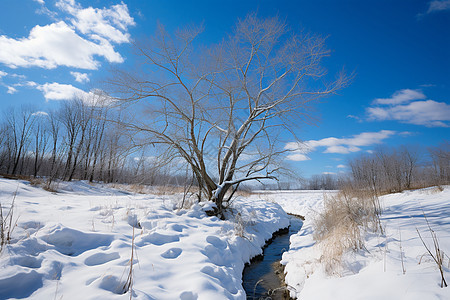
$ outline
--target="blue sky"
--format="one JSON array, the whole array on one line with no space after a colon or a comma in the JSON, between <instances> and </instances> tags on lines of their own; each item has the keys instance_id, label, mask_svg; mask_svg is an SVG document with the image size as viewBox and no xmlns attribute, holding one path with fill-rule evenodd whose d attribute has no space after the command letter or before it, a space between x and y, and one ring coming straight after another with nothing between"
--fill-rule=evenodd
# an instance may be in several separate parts
<instances>
[{"instance_id":1,"label":"blue sky","mask_svg":"<svg viewBox=\"0 0 450 300\"><path fill-rule=\"evenodd\" d=\"M0 109L32 103L39 111L47 111L59 101L72 98L76 93L90 93L107 74L111 66L125 66L133 62L131 41L152 34L158 21L165 25L169 30L186 25L203 23L205 30L201 37L204 43L220 41L238 19L256 11L260 18L278 16L286 20L292 30L302 29L328 37L327 45L333 54L325 62L331 76L343 67L356 74L353 83L346 89L314 106L315 125L302 127L298 135L308 147L297 150L288 157L289 164L305 176L326 172L335 173L345 171L348 158L374 149L378 146L417 145L424 147L435 146L449 139L450 111L450 0L428 1L403 0L385 1L330 0L306 1L144 1L19 0L11 1L2 0L0 12ZM293 144L287 143L286 148L295 148Z\"/></svg>"}]
</instances>

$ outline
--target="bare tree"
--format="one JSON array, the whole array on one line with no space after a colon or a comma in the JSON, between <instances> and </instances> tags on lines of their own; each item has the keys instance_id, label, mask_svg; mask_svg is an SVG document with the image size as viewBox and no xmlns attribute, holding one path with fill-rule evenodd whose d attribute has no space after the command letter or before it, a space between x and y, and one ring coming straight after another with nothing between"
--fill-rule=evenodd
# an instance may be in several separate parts
<instances>
[{"instance_id":1,"label":"bare tree","mask_svg":"<svg viewBox=\"0 0 450 300\"><path fill-rule=\"evenodd\" d=\"M7 171L14 175L20 174L22 170L23 164L23 159L28 149L30 142L29 138L31 134L32 129L34 120L33 115L33 110L30 108L22 107L18 114L12 108L6 117L6 121L8 126L8 130L10 141L10 150L9 150L11 157L11 170Z\"/></svg>"},{"instance_id":2,"label":"bare tree","mask_svg":"<svg viewBox=\"0 0 450 300\"><path fill-rule=\"evenodd\" d=\"M353 159L349 161L349 165L351 169L352 175L356 188L361 189L368 189L372 191L374 195L378 195L380 191L380 185L381 169L379 161L375 155L360 155L362 156Z\"/></svg>"},{"instance_id":3,"label":"bare tree","mask_svg":"<svg viewBox=\"0 0 450 300\"><path fill-rule=\"evenodd\" d=\"M378 147L378 149L376 150L374 159L377 160L380 167L380 174L378 174L379 180L379 185L378 187L380 191L397 192L402 191L403 187L403 179L404 179L402 167L403 167L401 154L395 149L388 149L385 147Z\"/></svg>"},{"instance_id":4,"label":"bare tree","mask_svg":"<svg viewBox=\"0 0 450 300\"><path fill-rule=\"evenodd\" d=\"M435 179L434 180L435 184L450 184L450 142L446 141L439 146L428 149L431 156L434 174Z\"/></svg>"},{"instance_id":5,"label":"bare tree","mask_svg":"<svg viewBox=\"0 0 450 300\"><path fill-rule=\"evenodd\" d=\"M80 111L77 103L81 102L81 100L74 100L72 101L67 101L62 104L62 106L58 112L59 114L59 121L63 126L65 130L66 135L63 137L65 138L64 143L67 148L66 159L64 170L64 174L62 178L67 179L71 176L73 164L74 155L76 152L76 147L77 141L79 134L81 125L80 118L81 120Z\"/></svg>"},{"instance_id":6,"label":"bare tree","mask_svg":"<svg viewBox=\"0 0 450 300\"><path fill-rule=\"evenodd\" d=\"M404 146L402 146L400 152L401 154L402 166L405 179L405 188L408 189L412 188L412 185L414 181L414 177L416 173L417 168L420 157L420 152L417 148L413 148Z\"/></svg>"},{"instance_id":7,"label":"bare tree","mask_svg":"<svg viewBox=\"0 0 450 300\"><path fill-rule=\"evenodd\" d=\"M234 32L219 45L200 49L195 42L202 29L192 28L178 31L171 37L161 25L156 35L148 41L135 46L137 53L143 60L142 66L147 68L131 72L117 71L109 82L112 92L123 105L145 101L148 105L146 117L124 125L140 134L146 133L147 143L164 144L168 150L178 154L191 168L200 186L202 194L216 203L220 212L223 206L225 195L241 183L250 180L273 179L278 168L276 157L285 151L278 144L278 133L291 129L292 125L308 119L309 113L307 107L310 102L334 93L347 84L349 78L340 73L335 81L324 83L325 70L321 66L322 59L330 54L323 38L310 34L298 35L288 31L285 24L277 18L261 20L253 14L237 22Z\"/></svg>"},{"instance_id":8,"label":"bare tree","mask_svg":"<svg viewBox=\"0 0 450 300\"><path fill-rule=\"evenodd\" d=\"M336 176L333 174L322 174L320 175L312 175L310 179L308 181L308 189L313 190L334 190L338 189L338 185Z\"/></svg>"},{"instance_id":9,"label":"bare tree","mask_svg":"<svg viewBox=\"0 0 450 300\"><path fill-rule=\"evenodd\" d=\"M33 137L34 143L33 152L33 156L34 161L33 166L33 176L35 177L37 176L43 162L44 156L46 152L48 145L49 137L47 127L47 118L46 120L47 115L39 113L34 114L35 119L33 129Z\"/></svg>"}]
</instances>

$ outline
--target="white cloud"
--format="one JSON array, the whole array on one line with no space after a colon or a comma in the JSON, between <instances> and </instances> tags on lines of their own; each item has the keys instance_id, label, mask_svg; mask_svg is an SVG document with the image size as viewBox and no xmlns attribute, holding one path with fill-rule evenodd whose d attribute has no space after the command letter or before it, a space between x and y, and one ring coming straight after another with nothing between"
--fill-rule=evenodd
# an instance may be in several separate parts
<instances>
[{"instance_id":1,"label":"white cloud","mask_svg":"<svg viewBox=\"0 0 450 300\"><path fill-rule=\"evenodd\" d=\"M67 84L62 84L54 82L55 83L46 83L42 85L37 85L37 89L43 92L44 96L47 101L52 100L68 100L73 99L78 97L82 97L88 93L71 85Z\"/></svg>"},{"instance_id":2,"label":"white cloud","mask_svg":"<svg viewBox=\"0 0 450 300\"><path fill-rule=\"evenodd\" d=\"M293 153L295 154L291 154L287 156L287 159L293 161L303 161L310 160L310 159L307 155L300 153Z\"/></svg>"},{"instance_id":3,"label":"white cloud","mask_svg":"<svg viewBox=\"0 0 450 300\"><path fill-rule=\"evenodd\" d=\"M402 105L369 107L367 110L369 120L375 120L379 121L390 120L394 120L409 124L422 125L429 127L448 127L447 121L450 121L450 105L443 102L438 102L431 100L426 100L424 101L414 101L408 104Z\"/></svg>"},{"instance_id":4,"label":"white cloud","mask_svg":"<svg viewBox=\"0 0 450 300\"><path fill-rule=\"evenodd\" d=\"M347 115L347 118L351 118L354 119L360 123L361 122L362 122L361 118L357 116L353 115Z\"/></svg>"},{"instance_id":5,"label":"white cloud","mask_svg":"<svg viewBox=\"0 0 450 300\"><path fill-rule=\"evenodd\" d=\"M353 146L348 146L336 145L334 146L330 146L323 152L326 153L332 153L343 154L347 154L353 152L357 152L361 150L360 148Z\"/></svg>"},{"instance_id":6,"label":"white cloud","mask_svg":"<svg viewBox=\"0 0 450 300\"><path fill-rule=\"evenodd\" d=\"M13 73L9 75L12 76L10 77L17 78L22 80L26 79L26 76L22 74L17 74Z\"/></svg>"},{"instance_id":7,"label":"white cloud","mask_svg":"<svg viewBox=\"0 0 450 300\"><path fill-rule=\"evenodd\" d=\"M46 4L45 3L44 0L33 0L36 2L42 5Z\"/></svg>"},{"instance_id":8,"label":"white cloud","mask_svg":"<svg viewBox=\"0 0 450 300\"><path fill-rule=\"evenodd\" d=\"M425 100L427 97L421 91L408 89L404 89L396 92L390 99L376 99L374 102L377 106L368 107L366 110L369 120L383 121L388 120L394 120L409 124L422 125L429 127L448 127L448 121L450 121L450 105L443 102L437 102L433 100Z\"/></svg>"},{"instance_id":9,"label":"white cloud","mask_svg":"<svg viewBox=\"0 0 450 300\"><path fill-rule=\"evenodd\" d=\"M404 89L394 93L391 98L382 98L376 99L372 102L375 104L391 105L395 105L404 103L409 102L414 100L425 99L426 97L421 91L408 89Z\"/></svg>"},{"instance_id":10,"label":"white cloud","mask_svg":"<svg viewBox=\"0 0 450 300\"><path fill-rule=\"evenodd\" d=\"M416 133L408 131L402 131L404 132L399 132L399 135L407 137L408 136L412 136L416 134Z\"/></svg>"},{"instance_id":11,"label":"white cloud","mask_svg":"<svg viewBox=\"0 0 450 300\"><path fill-rule=\"evenodd\" d=\"M65 23L61 21L59 22L44 26L35 26L31 31L29 37L16 40L5 36L0 36L0 62L5 64L11 68L36 66L49 69L55 68L59 66L75 67L86 69L97 69L99 65L98 61L94 59L94 55L102 56L111 62L122 62L123 60L119 53L115 52L112 46L106 41L100 44L97 44L82 38L78 35Z\"/></svg>"},{"instance_id":12,"label":"white cloud","mask_svg":"<svg viewBox=\"0 0 450 300\"><path fill-rule=\"evenodd\" d=\"M0 78L4 77L5 76L9 74L5 72L0 70Z\"/></svg>"},{"instance_id":13,"label":"white cloud","mask_svg":"<svg viewBox=\"0 0 450 300\"><path fill-rule=\"evenodd\" d=\"M76 81L81 83L85 83L90 81L89 77L87 73L73 72L71 70L70 74L74 77Z\"/></svg>"},{"instance_id":14,"label":"white cloud","mask_svg":"<svg viewBox=\"0 0 450 300\"><path fill-rule=\"evenodd\" d=\"M336 173L334 172L322 172L323 175L336 175Z\"/></svg>"},{"instance_id":15,"label":"white cloud","mask_svg":"<svg viewBox=\"0 0 450 300\"><path fill-rule=\"evenodd\" d=\"M325 147L326 149L323 153L339 153L344 154L352 152L357 152L361 150L359 147L367 146L380 143L385 139L395 134L395 131L386 130L382 130L379 132L364 132L353 136L349 138L338 138L332 137L319 140L314 140L306 141L305 143L307 147L314 150L319 147Z\"/></svg>"},{"instance_id":16,"label":"white cloud","mask_svg":"<svg viewBox=\"0 0 450 300\"><path fill-rule=\"evenodd\" d=\"M42 85L37 85L36 88L42 92L46 100L46 101L53 100L63 100L80 99L89 105L98 105L98 106L110 104L113 100L106 95L103 91L95 89L88 92L84 91L69 84L62 84L54 82L52 83L46 83Z\"/></svg>"},{"instance_id":17,"label":"white cloud","mask_svg":"<svg viewBox=\"0 0 450 300\"><path fill-rule=\"evenodd\" d=\"M450 10L450 0L434 0L436 1L431 1L429 4L429 9L428 7L427 13Z\"/></svg>"},{"instance_id":18,"label":"white cloud","mask_svg":"<svg viewBox=\"0 0 450 300\"><path fill-rule=\"evenodd\" d=\"M11 86L6 86L8 90L7 91L8 94L13 94L17 92L17 89Z\"/></svg>"},{"instance_id":19,"label":"white cloud","mask_svg":"<svg viewBox=\"0 0 450 300\"><path fill-rule=\"evenodd\" d=\"M130 42L128 27L134 25L134 19L129 15L127 6L123 3L106 8L100 9L90 7L83 8L73 0L60 0L57 4L58 8L70 15L70 26L65 22L60 20L48 25L33 27L28 36L19 39L11 38L5 35L0 35L0 62L11 68L36 66L42 68L51 69L60 66L74 67L82 69L97 69L100 63L96 57L102 57L109 62L118 63L123 62L123 58L114 48L113 43L126 43Z\"/></svg>"},{"instance_id":20,"label":"white cloud","mask_svg":"<svg viewBox=\"0 0 450 300\"><path fill-rule=\"evenodd\" d=\"M347 166L342 164L338 165L337 164L337 168L347 168Z\"/></svg>"},{"instance_id":21,"label":"white cloud","mask_svg":"<svg viewBox=\"0 0 450 300\"><path fill-rule=\"evenodd\" d=\"M39 116L37 117L42 116L48 116L48 113L43 111L39 111L35 112L31 115L35 116Z\"/></svg>"},{"instance_id":22,"label":"white cloud","mask_svg":"<svg viewBox=\"0 0 450 300\"><path fill-rule=\"evenodd\" d=\"M349 138L339 138L331 137L318 140L310 140L302 143L294 142L287 143L284 148L291 151L292 154L288 155L286 159L297 161L307 160L311 159L306 155L309 153L317 150L317 148L325 148L324 153L329 153L348 154L348 153L361 151L361 147L382 143L383 140L393 136L397 132L389 130L382 130L378 132L364 132Z\"/></svg>"},{"instance_id":23,"label":"white cloud","mask_svg":"<svg viewBox=\"0 0 450 300\"><path fill-rule=\"evenodd\" d=\"M111 6L111 8L106 8L100 9L91 7L83 8L73 0L59 0L56 5L57 7L73 16L71 20L72 25L82 33L88 35L93 39L99 40L104 39L117 43L130 42L130 37L127 31L127 27L135 25L134 19L129 14L127 6L123 3Z\"/></svg>"}]
</instances>

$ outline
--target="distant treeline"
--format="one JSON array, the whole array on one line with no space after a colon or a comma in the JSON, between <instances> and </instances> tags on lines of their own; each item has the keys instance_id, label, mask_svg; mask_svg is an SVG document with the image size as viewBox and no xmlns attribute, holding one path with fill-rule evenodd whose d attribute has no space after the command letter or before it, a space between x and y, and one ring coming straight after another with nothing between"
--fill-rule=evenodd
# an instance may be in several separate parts
<instances>
[{"instance_id":1,"label":"distant treeline","mask_svg":"<svg viewBox=\"0 0 450 300\"><path fill-rule=\"evenodd\" d=\"M357 189L370 189L377 195L386 193L399 192L404 190L432 186L450 184L450 144L447 142L437 147L432 147L425 150L418 147L410 147L402 146L395 148L380 147L373 152L360 155L348 161L349 172L344 175L322 174L313 176L304 184L303 188L314 190L332 190L341 189L349 185Z\"/></svg>"},{"instance_id":2,"label":"distant treeline","mask_svg":"<svg viewBox=\"0 0 450 300\"><path fill-rule=\"evenodd\" d=\"M63 101L59 108L49 112L38 112L30 107L23 107L19 109L10 108L4 112L4 116L0 122L0 173L5 175L20 176L29 176L45 178L50 182L56 179L69 180L75 179L93 181L128 183L136 183L153 185L164 184L183 184L186 180L185 176L173 175L169 167L154 159L149 159L145 154L145 149L141 147L133 147L131 138L119 125L122 117L119 110L106 106L97 106L89 105L81 100Z\"/></svg>"},{"instance_id":3,"label":"distant treeline","mask_svg":"<svg viewBox=\"0 0 450 300\"><path fill-rule=\"evenodd\" d=\"M424 187L444 185L450 184L450 144L446 142L439 146L429 148L425 151L417 147L410 147L402 146L390 149L384 148L380 148L371 154L363 155L353 159L348 163L351 170L351 183L357 188L366 188L370 189L377 195Z\"/></svg>"},{"instance_id":4,"label":"distant treeline","mask_svg":"<svg viewBox=\"0 0 450 300\"><path fill-rule=\"evenodd\" d=\"M182 166L170 163L170 159L148 157L145 147L132 144L135 139L120 124L124 117L119 110L109 106L89 105L81 100L75 99L71 101L63 101L57 109L47 112L38 112L33 108L9 109L4 112L4 116L0 122L0 174L15 176L28 176L44 178L50 183L56 179L69 181L75 179L93 181L155 185L174 185L197 184L189 171L180 170ZM302 181L280 181L275 184L269 184L261 188L270 189L292 189L335 190L350 185L356 188L370 189L377 194L401 191L407 189L429 186L450 184L450 144L446 142L439 146L426 149L401 146L397 148L379 148L372 153L363 154L348 161L348 171L343 175L321 174ZM247 190L253 186L246 186Z\"/></svg>"}]
</instances>

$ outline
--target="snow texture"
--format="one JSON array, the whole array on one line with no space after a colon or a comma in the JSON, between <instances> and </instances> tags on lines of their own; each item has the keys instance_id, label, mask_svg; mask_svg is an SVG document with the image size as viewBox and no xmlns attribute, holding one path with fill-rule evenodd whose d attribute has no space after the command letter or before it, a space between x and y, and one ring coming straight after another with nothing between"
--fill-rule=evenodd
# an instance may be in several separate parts
<instances>
[{"instance_id":1,"label":"snow texture","mask_svg":"<svg viewBox=\"0 0 450 300\"><path fill-rule=\"evenodd\" d=\"M343 269L339 276L331 276L326 274L320 262L321 248L312 238L313 230L312 223L316 214L323 206L323 197L317 193L291 193L273 194L267 199L277 201L288 212L300 211L306 218L300 233L290 236L290 250L283 254L282 262L285 266L286 280L292 297L303 299L441 299L450 299L450 288L440 288L440 275L435 263L427 252L418 235L417 228L428 245L432 247L431 235L424 214L431 227L436 233L442 251L450 255L450 187L446 186L442 192L437 188L430 188L388 195L380 198L384 208L382 223L385 229L385 234L366 234L365 241L367 249L356 252L348 251L343 258ZM449 257L445 256L444 275L447 281L450 281Z\"/></svg>"},{"instance_id":2,"label":"snow texture","mask_svg":"<svg viewBox=\"0 0 450 300\"><path fill-rule=\"evenodd\" d=\"M11 244L7 245L0 255L0 299L20 298L47 299L129 299L130 294L124 294L124 286L129 272L134 228L135 255L133 261L133 299L246 299L242 285L242 273L244 266L252 257L261 253L261 248L274 231L289 226L288 216L278 204L255 199L237 199L234 205L241 213L229 213L229 220L222 221L205 213L209 206L196 204L189 209L177 209L176 205L181 195L164 196L133 194L98 185L93 186L85 182L59 183L59 193L51 193L32 186L28 182L0 179L0 199L6 213L16 191L14 217L18 219Z\"/></svg>"},{"instance_id":3,"label":"snow texture","mask_svg":"<svg viewBox=\"0 0 450 300\"><path fill-rule=\"evenodd\" d=\"M429 257L415 229L419 230L428 246L432 243L424 214L438 237L441 248L446 254L450 254L450 187L440 190L432 188L383 196L384 211L382 219L386 234L366 234L366 251L349 252L344 255L341 276L328 276L320 263L321 249L312 238L314 217L323 207L324 191L262 191L246 198L239 198L234 203L234 212L229 212L227 222L206 215L205 211L212 209L210 203L195 204L189 209L176 209L180 195L146 195L129 193L98 184L92 185L85 182L60 183L56 194L31 186L28 182L0 179L0 201L6 213L16 191L14 219L18 218L11 244L7 245L0 255L0 299L129 299L130 295L123 292L129 270L134 231L133 284L133 299L246 299L242 285L242 273L245 263L261 252L261 248L274 231L289 225L286 212L307 217L299 233L291 236L289 250L283 254L287 282L292 297L309 299L450 299L450 288L440 288L440 276L435 264ZM447 256L444 276L450 282L450 273Z\"/></svg>"}]
</instances>

